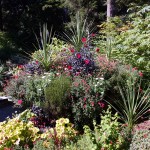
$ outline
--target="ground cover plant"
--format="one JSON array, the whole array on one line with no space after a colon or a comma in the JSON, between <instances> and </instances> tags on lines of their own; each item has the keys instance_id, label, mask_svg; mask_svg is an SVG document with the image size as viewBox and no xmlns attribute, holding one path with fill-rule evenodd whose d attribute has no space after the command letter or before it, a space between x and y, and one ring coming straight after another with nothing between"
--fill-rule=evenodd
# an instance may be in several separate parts
<instances>
[{"instance_id":1,"label":"ground cover plant","mask_svg":"<svg viewBox=\"0 0 150 150\"><path fill-rule=\"evenodd\" d=\"M59 150L106 150L120 150L137 149L141 148L144 150L150 149L149 140L148 129L138 131L136 127L143 119L148 120L150 107L150 97L149 80L145 74L148 70L147 66L147 62L143 62L147 67L138 64L135 60L130 62L128 57L120 55L113 56L113 49L111 43L107 43L108 50L103 50L104 46L99 47L97 41L95 42L97 34L89 32L86 28L86 21L79 20L79 12L76 19L75 27L71 30L71 34L64 33L68 37L65 42L61 40L51 36L48 32L47 26L43 26L43 30L41 33L41 41L39 41L39 48L31 54L32 58L28 63L22 64L16 64L12 67L8 66L10 77L6 80L3 89L6 94L12 97L12 101L14 102L16 107L20 107L24 111L20 114L15 114L13 118L9 118L0 123L0 150L12 149L15 150L25 150L29 149L38 150L46 150L50 149ZM134 17L133 22L133 27L124 33L126 33L137 28L141 28L138 21L137 26L134 24L136 19ZM122 31L119 35L115 32L115 38L122 35L126 37ZM142 46L137 42L136 48ZM3 72L3 66L1 66L1 72ZM124 44L124 39L120 44ZM124 50L127 48L120 47ZM102 44L107 41L104 40ZM117 50L121 53L120 49ZM148 10L146 6L145 10Z\"/></svg>"}]
</instances>

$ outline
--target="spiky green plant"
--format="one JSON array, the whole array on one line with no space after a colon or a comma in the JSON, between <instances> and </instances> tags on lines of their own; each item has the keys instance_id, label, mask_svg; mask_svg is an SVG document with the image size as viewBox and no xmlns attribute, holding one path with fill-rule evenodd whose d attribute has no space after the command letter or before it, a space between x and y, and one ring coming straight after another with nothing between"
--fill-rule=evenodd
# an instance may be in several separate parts
<instances>
[{"instance_id":1,"label":"spiky green plant","mask_svg":"<svg viewBox=\"0 0 150 150\"><path fill-rule=\"evenodd\" d=\"M127 81L122 83L125 83L123 84L119 83L118 86L119 92L121 96L121 100L119 100L115 103L110 105L120 114L120 117L124 123L125 122L127 125L129 133L133 128L133 127L145 113L147 113L150 108L150 87L148 87L145 91L141 89L142 79L138 77L134 78L136 77L129 76ZM109 101L108 103L110 104Z\"/></svg>"},{"instance_id":2,"label":"spiky green plant","mask_svg":"<svg viewBox=\"0 0 150 150\"><path fill-rule=\"evenodd\" d=\"M73 45L76 50L79 51L80 51L81 47L83 46L82 39L83 37L87 37L86 32L87 26L87 22L86 20L88 19L83 19L80 14L81 13L77 12L76 17L76 19L75 24L72 24L69 31L64 32L64 38L69 44Z\"/></svg>"},{"instance_id":3,"label":"spiky green plant","mask_svg":"<svg viewBox=\"0 0 150 150\"><path fill-rule=\"evenodd\" d=\"M40 62L46 71L49 70L50 65L52 62L52 58L51 58L54 51L53 52L52 46L53 42L53 38L54 36L52 34L52 27L50 31L50 33L47 28L47 24L43 24L43 28L41 29L40 27L40 39L39 41L36 35L36 37L38 45L37 51L38 49L38 51L32 54L32 58Z\"/></svg>"}]
</instances>

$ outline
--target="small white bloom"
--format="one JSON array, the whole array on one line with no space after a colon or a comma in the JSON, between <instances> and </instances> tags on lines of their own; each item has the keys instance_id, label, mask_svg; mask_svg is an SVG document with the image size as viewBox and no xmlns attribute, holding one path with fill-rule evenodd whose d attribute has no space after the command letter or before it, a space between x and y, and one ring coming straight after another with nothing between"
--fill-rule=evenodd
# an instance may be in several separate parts
<instances>
[{"instance_id":1,"label":"small white bloom","mask_svg":"<svg viewBox=\"0 0 150 150\"><path fill-rule=\"evenodd\" d=\"M43 80L46 76L42 76Z\"/></svg>"},{"instance_id":2,"label":"small white bloom","mask_svg":"<svg viewBox=\"0 0 150 150\"><path fill-rule=\"evenodd\" d=\"M104 80L104 78L99 78L100 80Z\"/></svg>"}]
</instances>

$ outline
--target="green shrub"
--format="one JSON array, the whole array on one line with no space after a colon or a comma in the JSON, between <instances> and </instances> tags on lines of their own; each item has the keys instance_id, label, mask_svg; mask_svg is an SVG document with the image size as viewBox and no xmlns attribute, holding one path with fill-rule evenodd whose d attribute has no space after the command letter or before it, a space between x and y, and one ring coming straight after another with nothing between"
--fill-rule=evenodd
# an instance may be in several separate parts
<instances>
[{"instance_id":1,"label":"green shrub","mask_svg":"<svg viewBox=\"0 0 150 150\"><path fill-rule=\"evenodd\" d=\"M72 110L75 127L79 129L77 130L83 129L81 128L85 125L89 125L89 127L92 123L93 119L99 119L99 116L105 105L103 101L102 100L105 89L105 83L104 78L97 78L89 76L81 77L77 77L79 76L75 77L71 88L72 102Z\"/></svg>"},{"instance_id":2,"label":"green shrub","mask_svg":"<svg viewBox=\"0 0 150 150\"><path fill-rule=\"evenodd\" d=\"M69 145L67 145L66 150L67 148L67 147L74 150L78 149L79 150L85 150L83 149L90 150L98 150L102 149L113 150L118 150L122 144L123 140L120 133L120 125L118 121L118 117L119 118L117 114L113 115L112 114L110 111L110 107L101 117L101 122L98 126L94 121L94 131L91 130L88 126L84 126L84 134L80 136L77 142Z\"/></svg>"},{"instance_id":3,"label":"green shrub","mask_svg":"<svg viewBox=\"0 0 150 150\"><path fill-rule=\"evenodd\" d=\"M46 100L45 99L44 94L44 89L52 80L54 76L54 74L53 73L49 73L41 75L33 75L33 76L25 74L25 72L23 72L19 74L14 76L8 83L8 84L5 88L4 92L8 95L13 97L14 102L15 102L20 99L24 100L23 101L22 106L26 108L27 107L31 106L32 104L41 105L42 101Z\"/></svg>"},{"instance_id":4,"label":"green shrub","mask_svg":"<svg viewBox=\"0 0 150 150\"><path fill-rule=\"evenodd\" d=\"M143 130L137 130L133 135L132 140L130 145L130 149L128 150L149 150L150 148L150 132L147 128L147 130L145 129L141 129Z\"/></svg>"},{"instance_id":5,"label":"green shrub","mask_svg":"<svg viewBox=\"0 0 150 150\"><path fill-rule=\"evenodd\" d=\"M95 42L100 48L101 52L106 54L108 57L108 53L111 58L112 58L116 59L122 62L127 64L131 64L132 66L136 67L140 70L149 74L150 68L149 56L150 54L150 45L149 47L150 39L149 41L150 34L149 30L150 14L150 6L146 6L137 12L131 11L135 13L127 14L126 18L117 17L111 18L113 19L109 21L111 22L105 22L101 25L99 27L101 28L100 32L100 36Z\"/></svg>"},{"instance_id":6,"label":"green shrub","mask_svg":"<svg viewBox=\"0 0 150 150\"><path fill-rule=\"evenodd\" d=\"M64 112L66 108L68 95L70 91L71 83L71 81L69 77L65 76L59 76L55 78L45 89L45 102L43 103L43 107L46 113L47 111L49 114L53 114L52 117L53 115L59 117L56 115L60 115L62 116L61 112L62 114L62 111L64 116Z\"/></svg>"}]
</instances>

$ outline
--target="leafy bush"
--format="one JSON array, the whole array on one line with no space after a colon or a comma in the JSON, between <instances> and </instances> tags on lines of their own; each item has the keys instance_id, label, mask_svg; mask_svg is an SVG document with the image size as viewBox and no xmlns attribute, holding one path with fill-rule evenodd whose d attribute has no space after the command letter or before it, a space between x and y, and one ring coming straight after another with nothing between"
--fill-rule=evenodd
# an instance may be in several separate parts
<instances>
[{"instance_id":1,"label":"leafy bush","mask_svg":"<svg viewBox=\"0 0 150 150\"><path fill-rule=\"evenodd\" d=\"M90 150L97 150L102 149L115 150L119 149L122 144L123 140L119 132L120 132L120 128L119 130L120 125L118 122L118 115L116 114L113 116L110 111L110 107L104 114L101 118L101 122L98 126L94 121L94 131L91 130L88 126L84 126L84 134L80 136L80 137L77 142L69 145L68 148L69 150L69 148L75 150L73 149L85 150L83 149Z\"/></svg>"},{"instance_id":2,"label":"leafy bush","mask_svg":"<svg viewBox=\"0 0 150 150\"><path fill-rule=\"evenodd\" d=\"M99 118L99 115L105 104L104 103L102 100L105 88L105 83L104 78L95 78L91 76L87 76L84 78L78 77L74 78L74 82L73 82L71 90L72 98L72 109L75 126L80 128L85 125L89 125L92 123L93 119Z\"/></svg>"},{"instance_id":3,"label":"leafy bush","mask_svg":"<svg viewBox=\"0 0 150 150\"><path fill-rule=\"evenodd\" d=\"M16 75L13 77L5 88L5 90L4 90L6 94L12 96L14 98L14 102L19 99L22 99L23 101L22 105L25 107L31 106L33 104L40 105L43 100L44 102L44 89L52 80L54 76L53 73L49 73L42 75L32 75L34 76L29 75L24 72L20 73L22 74Z\"/></svg>"},{"instance_id":4,"label":"leafy bush","mask_svg":"<svg viewBox=\"0 0 150 150\"><path fill-rule=\"evenodd\" d=\"M114 46L115 46L115 50L113 50L113 56L118 59L122 60L123 62L132 64L134 66L138 67L139 70L145 71L148 73L150 71L149 54L150 56L149 50L150 52L150 47L148 43L150 42L148 37L150 36L149 29L148 31L150 19L150 11L149 6L146 7L141 10L142 11L137 12L135 16L134 17L132 13L131 18L130 27L128 30L122 31L115 37L115 41ZM130 15L129 18L130 20Z\"/></svg>"},{"instance_id":5,"label":"leafy bush","mask_svg":"<svg viewBox=\"0 0 150 150\"><path fill-rule=\"evenodd\" d=\"M67 99L69 95L70 92L71 82L70 78L66 76L59 76L55 78L50 84L45 87L45 102L43 103L43 107L46 113L52 114L53 117L58 117L60 114L62 117L62 111L64 115L64 110L68 108L66 108L67 104Z\"/></svg>"},{"instance_id":6,"label":"leafy bush","mask_svg":"<svg viewBox=\"0 0 150 150\"><path fill-rule=\"evenodd\" d=\"M132 149L137 150L149 150L150 148L150 131L145 129L146 130L137 130L133 135L132 140L130 145L130 149L128 150L134 150Z\"/></svg>"},{"instance_id":7,"label":"leafy bush","mask_svg":"<svg viewBox=\"0 0 150 150\"><path fill-rule=\"evenodd\" d=\"M100 52L105 54L111 58L113 58L119 61L127 64L131 64L133 67L137 67L141 71L146 73L145 76L149 76L150 67L149 58L149 53L150 49L149 42L150 42L148 37L150 36L149 30L150 14L150 6L144 6L144 8L139 6L137 6L139 11L131 10L131 12L135 13L131 13L124 17L116 17L112 18L109 22L105 22L99 26L100 28L100 35L97 39L96 38L94 43L95 43L99 46L101 50ZM129 10L128 12L130 12L130 9ZM139 10L140 7L141 10Z\"/></svg>"},{"instance_id":8,"label":"leafy bush","mask_svg":"<svg viewBox=\"0 0 150 150\"><path fill-rule=\"evenodd\" d=\"M33 123L28 120L33 115L29 110L25 110L27 111L21 113L21 114L16 117L12 119L9 119L5 121L0 123L0 149L10 148L14 146L15 145L23 146L27 144L31 146L32 146L34 141L39 137L38 135L39 129L35 127L34 127Z\"/></svg>"}]
</instances>

